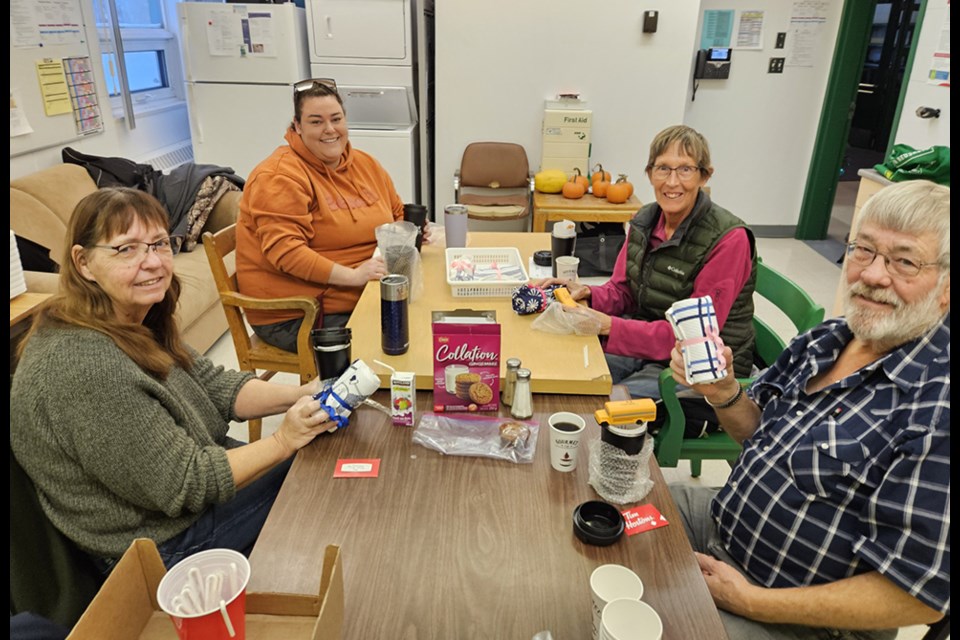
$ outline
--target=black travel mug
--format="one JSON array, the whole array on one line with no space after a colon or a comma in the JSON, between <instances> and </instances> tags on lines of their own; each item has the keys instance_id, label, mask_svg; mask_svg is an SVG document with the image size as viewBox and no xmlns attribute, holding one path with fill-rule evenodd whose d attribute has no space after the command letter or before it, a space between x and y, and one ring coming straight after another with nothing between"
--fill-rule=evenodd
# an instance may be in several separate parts
<instances>
[{"instance_id":1,"label":"black travel mug","mask_svg":"<svg viewBox=\"0 0 960 640\"><path fill-rule=\"evenodd\" d=\"M321 380L337 379L344 373L351 363L351 329L345 327L318 328L311 331L311 338L318 375Z\"/></svg>"},{"instance_id":2,"label":"black travel mug","mask_svg":"<svg viewBox=\"0 0 960 640\"><path fill-rule=\"evenodd\" d=\"M427 223L427 207L423 205L410 203L404 204L403 213L404 220L415 224L418 228L415 246L417 251L421 252L423 233Z\"/></svg>"}]
</instances>

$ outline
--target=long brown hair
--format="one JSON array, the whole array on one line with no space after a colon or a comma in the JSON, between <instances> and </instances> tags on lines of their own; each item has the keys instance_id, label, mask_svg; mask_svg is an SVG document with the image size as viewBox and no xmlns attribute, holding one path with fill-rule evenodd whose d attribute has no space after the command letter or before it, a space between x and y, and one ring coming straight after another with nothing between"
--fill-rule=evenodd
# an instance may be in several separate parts
<instances>
[{"instance_id":1,"label":"long brown hair","mask_svg":"<svg viewBox=\"0 0 960 640\"><path fill-rule=\"evenodd\" d=\"M160 379L165 379L174 363L187 370L193 365L193 357L186 347L174 316L181 291L181 282L175 274L162 302L154 304L141 324L119 321L115 313L113 301L98 284L87 279L79 271L72 254L73 247L78 245L86 250L128 229L137 221L144 225L167 229L170 219L162 204L148 193L131 188L102 188L83 198L75 207L68 226L65 253L61 264L59 292L40 309L26 338L20 346L20 353L38 328L49 326L72 326L88 328L105 334L144 371Z\"/></svg>"}]
</instances>

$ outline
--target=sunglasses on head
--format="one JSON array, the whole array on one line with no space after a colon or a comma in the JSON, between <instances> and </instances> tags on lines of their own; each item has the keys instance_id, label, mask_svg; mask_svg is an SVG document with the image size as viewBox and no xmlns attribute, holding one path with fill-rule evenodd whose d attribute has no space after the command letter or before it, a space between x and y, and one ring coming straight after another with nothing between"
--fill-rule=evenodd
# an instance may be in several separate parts
<instances>
[{"instance_id":1,"label":"sunglasses on head","mask_svg":"<svg viewBox=\"0 0 960 640\"><path fill-rule=\"evenodd\" d=\"M335 81L331 78L312 78L297 82L293 85L295 94L303 91L307 91L313 89L317 85L326 87L334 92L337 92L337 86Z\"/></svg>"}]
</instances>

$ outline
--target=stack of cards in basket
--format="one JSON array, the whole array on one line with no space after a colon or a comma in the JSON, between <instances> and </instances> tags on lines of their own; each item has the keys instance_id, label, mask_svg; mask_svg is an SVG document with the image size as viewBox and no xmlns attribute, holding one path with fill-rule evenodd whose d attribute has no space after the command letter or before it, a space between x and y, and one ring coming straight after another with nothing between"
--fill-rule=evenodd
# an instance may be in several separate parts
<instances>
[{"instance_id":1,"label":"stack of cards in basket","mask_svg":"<svg viewBox=\"0 0 960 640\"><path fill-rule=\"evenodd\" d=\"M496 411L499 407L500 348L500 326L496 321L496 312L459 309L454 311L434 311L432 316L434 371L434 411Z\"/></svg>"},{"instance_id":2,"label":"stack of cards in basket","mask_svg":"<svg viewBox=\"0 0 960 640\"><path fill-rule=\"evenodd\" d=\"M666 312L666 317L672 325L676 339L680 342L681 351L683 355L687 384L713 383L727 376L726 362L722 355L723 342L720 336L716 313L711 296L704 296L696 298L685 299L674 303Z\"/></svg>"}]
</instances>

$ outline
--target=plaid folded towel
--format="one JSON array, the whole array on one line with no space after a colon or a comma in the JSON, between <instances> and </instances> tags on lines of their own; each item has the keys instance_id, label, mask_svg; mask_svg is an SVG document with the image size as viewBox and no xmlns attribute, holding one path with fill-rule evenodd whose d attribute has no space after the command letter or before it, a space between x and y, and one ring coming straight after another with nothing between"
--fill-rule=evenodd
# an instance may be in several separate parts
<instances>
[{"instance_id":1,"label":"plaid folded towel","mask_svg":"<svg viewBox=\"0 0 960 640\"><path fill-rule=\"evenodd\" d=\"M714 305L710 296L680 300L674 304L666 311L666 317L673 327L674 333L680 344L685 366L687 384L713 383L727 376L726 362L722 355L723 342L719 335L719 329Z\"/></svg>"}]
</instances>

